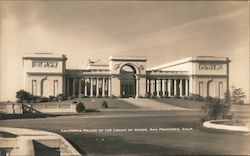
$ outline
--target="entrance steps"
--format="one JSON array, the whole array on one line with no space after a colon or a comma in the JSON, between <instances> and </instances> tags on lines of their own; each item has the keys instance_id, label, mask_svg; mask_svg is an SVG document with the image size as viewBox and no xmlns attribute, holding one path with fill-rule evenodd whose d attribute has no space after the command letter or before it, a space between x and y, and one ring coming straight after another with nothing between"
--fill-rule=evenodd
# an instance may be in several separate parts
<instances>
[{"instance_id":1,"label":"entrance steps","mask_svg":"<svg viewBox=\"0 0 250 156\"><path fill-rule=\"evenodd\" d=\"M164 103L159 102L154 100L149 99L135 98L121 98L121 100L125 100L123 101L128 102L140 108L148 110L189 110L191 109L183 108L179 107Z\"/></svg>"}]
</instances>

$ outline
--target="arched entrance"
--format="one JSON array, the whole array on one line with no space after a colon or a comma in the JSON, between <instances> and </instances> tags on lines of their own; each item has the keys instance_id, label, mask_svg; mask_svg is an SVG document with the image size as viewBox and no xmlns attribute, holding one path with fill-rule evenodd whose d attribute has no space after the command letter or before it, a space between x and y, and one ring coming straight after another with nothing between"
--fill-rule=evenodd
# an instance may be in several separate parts
<instances>
[{"instance_id":1,"label":"arched entrance","mask_svg":"<svg viewBox=\"0 0 250 156\"><path fill-rule=\"evenodd\" d=\"M136 82L135 77L136 71L134 67L130 65L125 64L127 65L122 66L120 70L120 95L123 97L135 97L136 95Z\"/></svg>"}]
</instances>

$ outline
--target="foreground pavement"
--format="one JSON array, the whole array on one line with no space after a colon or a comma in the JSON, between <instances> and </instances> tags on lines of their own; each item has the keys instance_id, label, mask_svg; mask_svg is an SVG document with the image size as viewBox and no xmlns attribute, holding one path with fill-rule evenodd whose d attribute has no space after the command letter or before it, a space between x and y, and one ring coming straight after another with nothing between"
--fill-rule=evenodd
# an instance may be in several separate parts
<instances>
[{"instance_id":1,"label":"foreground pavement","mask_svg":"<svg viewBox=\"0 0 250 156\"><path fill-rule=\"evenodd\" d=\"M196 111L174 110L169 111L165 110L159 111L154 110L140 111L125 111L103 112L97 112L74 115L53 117L32 119L1 120L0 125L5 127L17 127L39 129L54 132L59 134L66 138L82 155L98 155L102 156L119 155L190 155L246 155L250 153L250 145L249 147L250 137L248 133L242 133L222 131L207 129L203 127L200 121L201 113Z\"/></svg>"}]
</instances>

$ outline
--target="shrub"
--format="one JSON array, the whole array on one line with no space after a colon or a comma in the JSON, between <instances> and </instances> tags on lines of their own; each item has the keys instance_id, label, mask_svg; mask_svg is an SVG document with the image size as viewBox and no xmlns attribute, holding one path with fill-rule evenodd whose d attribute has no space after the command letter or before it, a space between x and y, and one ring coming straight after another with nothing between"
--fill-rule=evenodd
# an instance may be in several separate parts
<instances>
[{"instance_id":1,"label":"shrub","mask_svg":"<svg viewBox=\"0 0 250 156\"><path fill-rule=\"evenodd\" d=\"M113 98L118 98L114 95L111 95L110 98L115 99Z\"/></svg>"},{"instance_id":2,"label":"shrub","mask_svg":"<svg viewBox=\"0 0 250 156\"><path fill-rule=\"evenodd\" d=\"M174 95L173 98L180 98L180 96L178 95Z\"/></svg>"},{"instance_id":3,"label":"shrub","mask_svg":"<svg viewBox=\"0 0 250 156\"><path fill-rule=\"evenodd\" d=\"M29 100L22 100L22 103L29 103Z\"/></svg>"},{"instance_id":4,"label":"shrub","mask_svg":"<svg viewBox=\"0 0 250 156\"><path fill-rule=\"evenodd\" d=\"M57 101L57 97L53 96L49 96L48 101L53 101L53 102Z\"/></svg>"},{"instance_id":5,"label":"shrub","mask_svg":"<svg viewBox=\"0 0 250 156\"><path fill-rule=\"evenodd\" d=\"M33 98L33 96L28 92L24 90L20 90L16 92L16 98L17 98L22 102L26 100L27 101Z\"/></svg>"},{"instance_id":6,"label":"shrub","mask_svg":"<svg viewBox=\"0 0 250 156\"><path fill-rule=\"evenodd\" d=\"M188 96L183 96L183 99L188 99Z\"/></svg>"},{"instance_id":7,"label":"shrub","mask_svg":"<svg viewBox=\"0 0 250 156\"><path fill-rule=\"evenodd\" d=\"M204 101L204 98L201 96L197 94L193 94L187 98L190 100L197 101Z\"/></svg>"},{"instance_id":8,"label":"shrub","mask_svg":"<svg viewBox=\"0 0 250 156\"><path fill-rule=\"evenodd\" d=\"M57 97L53 97L51 100L54 102L58 101Z\"/></svg>"},{"instance_id":9,"label":"shrub","mask_svg":"<svg viewBox=\"0 0 250 156\"><path fill-rule=\"evenodd\" d=\"M144 98L149 98L150 97L150 93L145 93L144 96Z\"/></svg>"},{"instance_id":10,"label":"shrub","mask_svg":"<svg viewBox=\"0 0 250 156\"><path fill-rule=\"evenodd\" d=\"M77 113L80 113L84 111L85 109L85 107L83 103L81 102L80 102L76 105L76 109Z\"/></svg>"},{"instance_id":11,"label":"shrub","mask_svg":"<svg viewBox=\"0 0 250 156\"><path fill-rule=\"evenodd\" d=\"M36 97L35 101L36 103L40 103L42 100L42 98L40 97Z\"/></svg>"},{"instance_id":12,"label":"shrub","mask_svg":"<svg viewBox=\"0 0 250 156\"><path fill-rule=\"evenodd\" d=\"M139 95L138 94L137 98L143 98L143 96Z\"/></svg>"},{"instance_id":13,"label":"shrub","mask_svg":"<svg viewBox=\"0 0 250 156\"><path fill-rule=\"evenodd\" d=\"M41 102L48 102L50 100L46 97L42 97L41 100Z\"/></svg>"},{"instance_id":14,"label":"shrub","mask_svg":"<svg viewBox=\"0 0 250 156\"><path fill-rule=\"evenodd\" d=\"M108 108L108 103L106 101L102 101L102 105L101 103L102 108Z\"/></svg>"},{"instance_id":15,"label":"shrub","mask_svg":"<svg viewBox=\"0 0 250 156\"><path fill-rule=\"evenodd\" d=\"M35 103L35 99L30 99L29 102L31 103Z\"/></svg>"},{"instance_id":16,"label":"shrub","mask_svg":"<svg viewBox=\"0 0 250 156\"><path fill-rule=\"evenodd\" d=\"M168 98L168 95L165 95L161 98Z\"/></svg>"},{"instance_id":17,"label":"shrub","mask_svg":"<svg viewBox=\"0 0 250 156\"><path fill-rule=\"evenodd\" d=\"M63 100L64 100L64 98L63 94L59 94L57 97L57 99L59 102Z\"/></svg>"},{"instance_id":18,"label":"shrub","mask_svg":"<svg viewBox=\"0 0 250 156\"><path fill-rule=\"evenodd\" d=\"M204 116L203 116L202 120L210 120L223 119L230 118L230 115L228 115L230 110L231 106L230 104L226 103L218 98L206 97L205 100L205 104L206 105L202 106L202 111L204 112Z\"/></svg>"},{"instance_id":19,"label":"shrub","mask_svg":"<svg viewBox=\"0 0 250 156\"><path fill-rule=\"evenodd\" d=\"M74 99L70 96L68 96L68 100Z\"/></svg>"},{"instance_id":20,"label":"shrub","mask_svg":"<svg viewBox=\"0 0 250 156\"><path fill-rule=\"evenodd\" d=\"M150 95L151 100L152 98L156 98L156 96L154 95Z\"/></svg>"},{"instance_id":21,"label":"shrub","mask_svg":"<svg viewBox=\"0 0 250 156\"><path fill-rule=\"evenodd\" d=\"M79 94L78 98L79 97L80 98L84 98L84 95L83 94Z\"/></svg>"}]
</instances>

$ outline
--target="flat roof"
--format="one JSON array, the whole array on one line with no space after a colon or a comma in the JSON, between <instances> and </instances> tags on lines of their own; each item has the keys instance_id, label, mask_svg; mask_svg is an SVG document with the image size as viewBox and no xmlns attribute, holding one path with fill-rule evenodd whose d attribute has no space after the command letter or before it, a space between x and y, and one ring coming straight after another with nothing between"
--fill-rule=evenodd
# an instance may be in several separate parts
<instances>
[{"instance_id":1,"label":"flat roof","mask_svg":"<svg viewBox=\"0 0 250 156\"><path fill-rule=\"evenodd\" d=\"M44 59L42 58L47 58L52 59L50 58L54 59L52 58L61 59L67 59L66 55L62 54L47 53L28 53L24 54L22 58L25 59L30 59L35 58L40 59L38 58Z\"/></svg>"},{"instance_id":2,"label":"flat roof","mask_svg":"<svg viewBox=\"0 0 250 156\"><path fill-rule=\"evenodd\" d=\"M109 59L109 61L143 61L143 62L147 61L146 57L142 56L110 56Z\"/></svg>"},{"instance_id":3,"label":"flat roof","mask_svg":"<svg viewBox=\"0 0 250 156\"><path fill-rule=\"evenodd\" d=\"M168 63L153 67L147 69L145 69L149 71L153 70L157 70L173 66L189 62L202 61L200 62L204 61L219 62L230 62L229 58L227 57L223 57L207 56L198 56L194 57L189 57L181 59L174 61Z\"/></svg>"}]
</instances>

